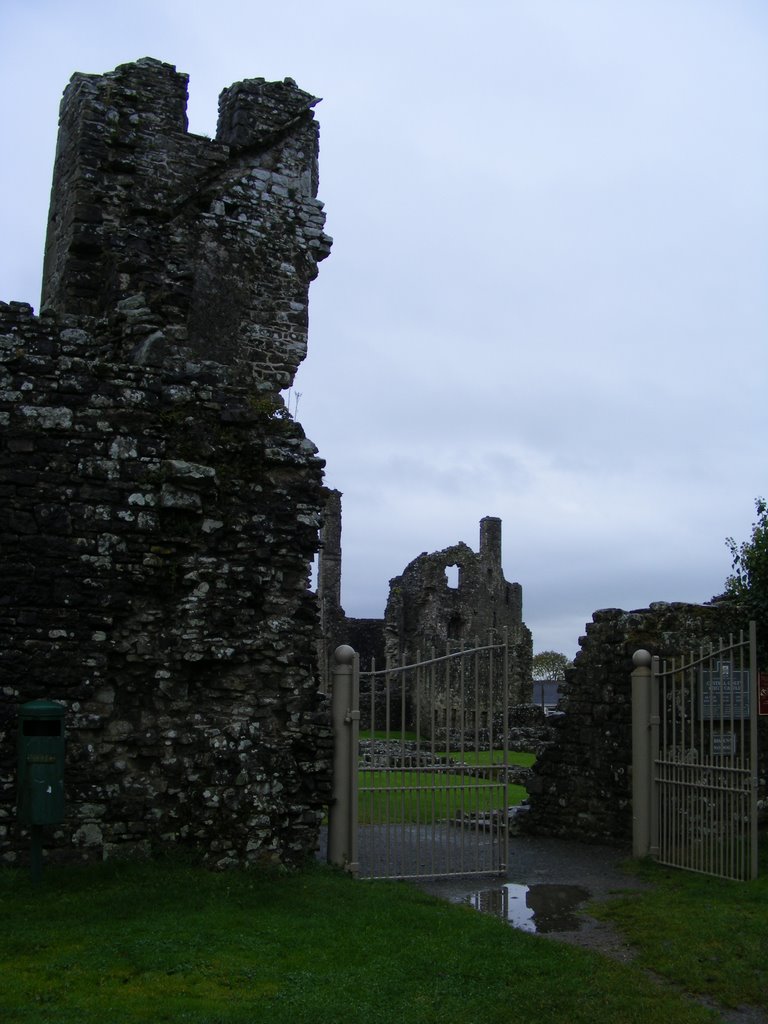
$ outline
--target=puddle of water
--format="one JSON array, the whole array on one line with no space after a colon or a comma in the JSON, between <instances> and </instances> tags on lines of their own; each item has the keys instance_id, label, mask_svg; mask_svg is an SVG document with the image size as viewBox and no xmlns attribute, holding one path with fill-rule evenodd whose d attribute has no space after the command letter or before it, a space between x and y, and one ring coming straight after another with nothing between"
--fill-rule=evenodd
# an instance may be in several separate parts
<instances>
[{"instance_id":1,"label":"puddle of water","mask_svg":"<svg viewBox=\"0 0 768 1024\"><path fill-rule=\"evenodd\" d=\"M590 897L589 891L579 886L570 885L536 884L529 886L509 883L497 888L478 891L459 898L458 902L466 903L481 912L492 914L508 921L514 927L531 933L541 933L578 930L581 923L575 912L577 906Z\"/></svg>"}]
</instances>

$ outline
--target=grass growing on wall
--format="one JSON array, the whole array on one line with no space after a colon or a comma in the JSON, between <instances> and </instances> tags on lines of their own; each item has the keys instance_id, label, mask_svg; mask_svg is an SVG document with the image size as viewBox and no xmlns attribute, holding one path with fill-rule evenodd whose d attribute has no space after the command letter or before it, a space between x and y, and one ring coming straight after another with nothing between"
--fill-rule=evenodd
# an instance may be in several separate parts
<instances>
[{"instance_id":1,"label":"grass growing on wall","mask_svg":"<svg viewBox=\"0 0 768 1024\"><path fill-rule=\"evenodd\" d=\"M292 875L254 871L216 874L182 865L106 865L85 869L46 869L42 886L35 890L21 871L0 872L0 1019L6 1024L358 1024L543 1024L648 1024L703 1024L720 1018L654 981L641 969L519 931L467 908L442 903L403 883L357 882L321 867Z\"/></svg>"}]
</instances>

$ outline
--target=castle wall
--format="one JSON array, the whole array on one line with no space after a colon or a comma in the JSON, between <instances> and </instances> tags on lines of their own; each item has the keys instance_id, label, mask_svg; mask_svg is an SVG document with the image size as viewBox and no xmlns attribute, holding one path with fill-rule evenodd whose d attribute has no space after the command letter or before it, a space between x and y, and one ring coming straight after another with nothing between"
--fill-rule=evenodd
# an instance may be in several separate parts
<instances>
[{"instance_id":1,"label":"castle wall","mask_svg":"<svg viewBox=\"0 0 768 1024\"><path fill-rule=\"evenodd\" d=\"M323 506L322 459L285 408L278 391L289 385L306 348L308 286L330 245L317 199L317 128L310 108L317 102L291 83L240 82L222 94L218 140L186 135L186 78L168 64L146 59L101 76L75 75L62 100L41 317L23 303L0 303L0 490L0 572L0 858L12 864L25 855L29 840L15 822L15 735L17 705L42 696L65 704L67 819L45 835L53 856L97 857L187 843L217 867L266 859L293 864L312 854L330 789L331 739L316 677L317 609L308 581Z\"/></svg>"},{"instance_id":2,"label":"castle wall","mask_svg":"<svg viewBox=\"0 0 768 1024\"><path fill-rule=\"evenodd\" d=\"M397 660L406 650L412 658L418 650L424 655L434 645L441 648L447 641L464 642L467 647L486 642L492 633L498 636L506 629L510 644L514 702L523 703L530 699L532 644L531 635L522 618L522 588L520 584L507 582L503 574L501 562L501 519L486 516L480 523L480 551L476 553L462 542L435 553L423 553L411 562L400 576L391 580L384 625L385 646L387 655ZM445 571L454 565L458 567L456 587L451 585Z\"/></svg>"}]
</instances>

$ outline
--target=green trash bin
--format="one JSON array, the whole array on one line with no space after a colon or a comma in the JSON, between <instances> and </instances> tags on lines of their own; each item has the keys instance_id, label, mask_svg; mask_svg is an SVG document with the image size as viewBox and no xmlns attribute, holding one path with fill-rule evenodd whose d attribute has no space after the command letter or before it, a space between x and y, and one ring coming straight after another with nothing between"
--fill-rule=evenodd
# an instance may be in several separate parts
<instances>
[{"instance_id":1,"label":"green trash bin","mask_svg":"<svg viewBox=\"0 0 768 1024\"><path fill-rule=\"evenodd\" d=\"M65 752L64 707L52 701L38 700L26 703L19 709L18 732L17 818L22 825L39 826L57 824L63 820L65 811L64 798L64 762Z\"/></svg>"}]
</instances>

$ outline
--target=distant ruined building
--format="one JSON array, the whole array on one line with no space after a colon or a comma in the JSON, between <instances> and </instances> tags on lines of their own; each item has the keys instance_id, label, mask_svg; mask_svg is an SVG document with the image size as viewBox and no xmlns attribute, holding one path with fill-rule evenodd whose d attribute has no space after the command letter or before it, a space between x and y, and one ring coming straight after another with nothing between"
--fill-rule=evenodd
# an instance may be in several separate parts
<instances>
[{"instance_id":1,"label":"distant ruined building","mask_svg":"<svg viewBox=\"0 0 768 1024\"><path fill-rule=\"evenodd\" d=\"M341 494L332 490L326 505L319 558L318 583L323 638L328 638L321 659L327 676L328 657L339 643L349 643L360 653L362 667L383 667L388 660L395 664L401 657L429 657L432 650L487 643L490 637L507 637L510 644L514 703L525 703L531 700L532 637L522 618L522 585L505 581L502 568L502 520L488 516L480 521L480 542L477 554L463 541L436 553L422 553L409 564L401 575L391 580L388 600L383 619L359 619L346 616L340 604L341 560ZM455 568L455 586L448 573Z\"/></svg>"},{"instance_id":2,"label":"distant ruined building","mask_svg":"<svg viewBox=\"0 0 768 1024\"><path fill-rule=\"evenodd\" d=\"M317 612L308 581L325 494L318 453L281 399L306 353L308 288L331 247L318 198L316 98L285 81L246 80L222 91L215 140L187 131L187 76L149 57L103 75L74 74L62 100L39 317L26 302L0 303L1 551L3 589L0 622L0 860L12 864L27 853L28 838L15 822L15 732L18 705L42 697L64 705L67 741L65 818L45 838L52 855L91 858L150 851L160 844L193 844L214 867L268 860L294 865L313 853L330 791L331 745L316 678Z\"/></svg>"}]
</instances>

